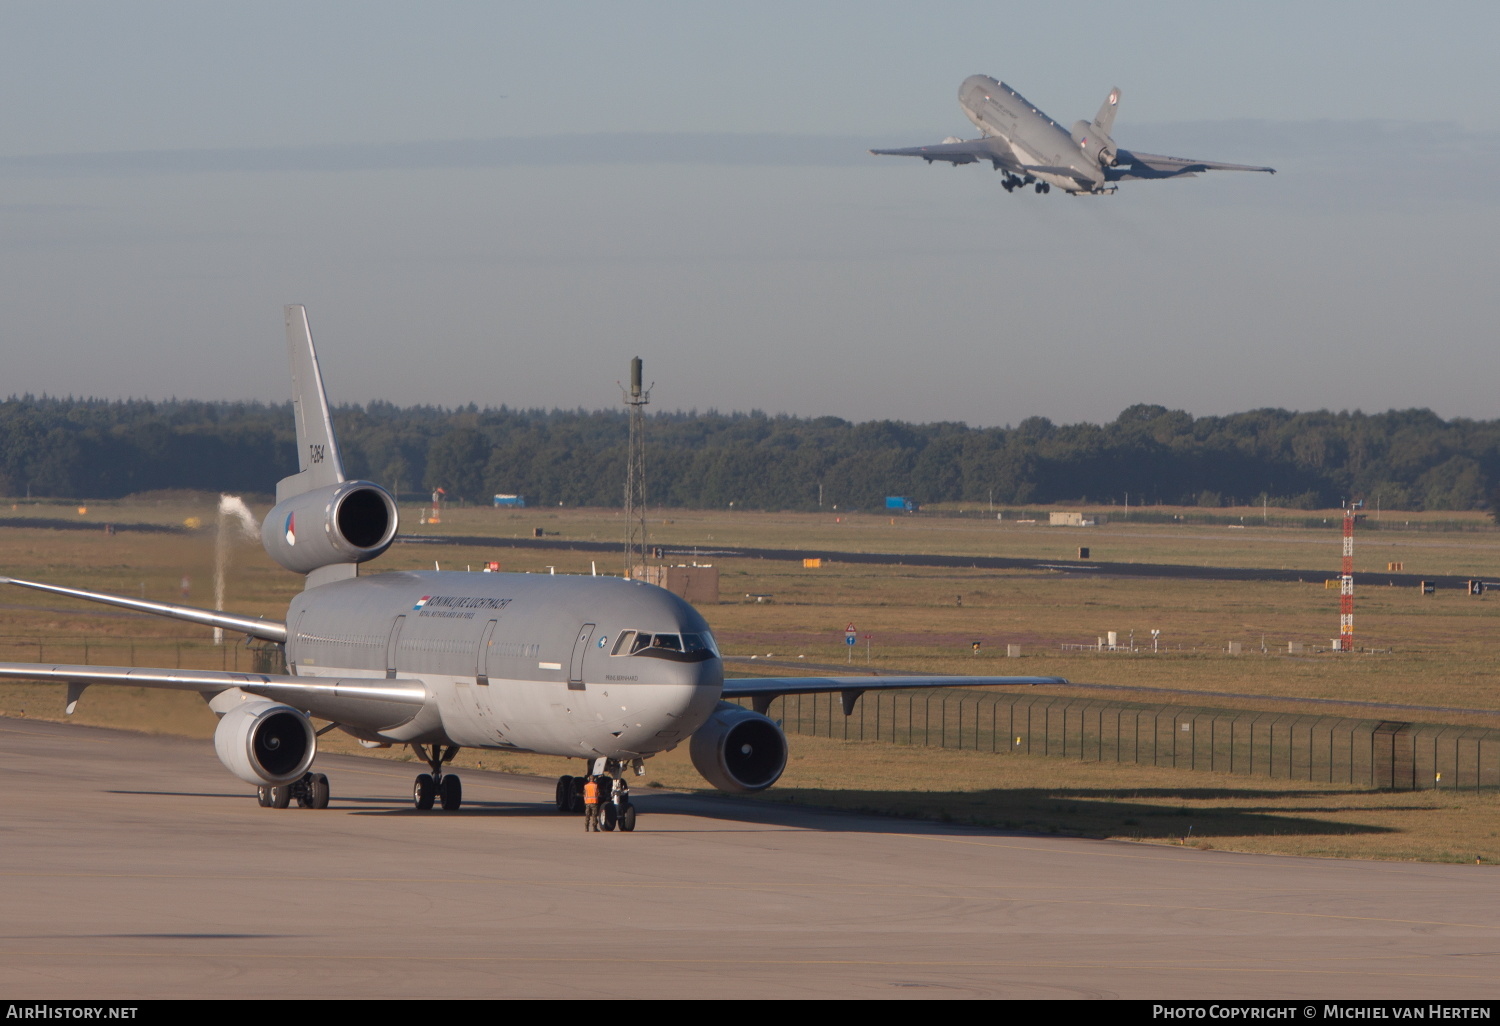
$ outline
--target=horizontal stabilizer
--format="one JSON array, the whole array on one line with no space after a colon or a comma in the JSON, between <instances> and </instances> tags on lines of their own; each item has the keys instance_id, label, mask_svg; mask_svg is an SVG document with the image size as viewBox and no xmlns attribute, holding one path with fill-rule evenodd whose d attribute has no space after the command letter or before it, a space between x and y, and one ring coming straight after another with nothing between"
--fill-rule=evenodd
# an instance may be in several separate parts
<instances>
[{"instance_id":1,"label":"horizontal stabilizer","mask_svg":"<svg viewBox=\"0 0 1500 1026\"><path fill-rule=\"evenodd\" d=\"M1106 176L1111 180L1182 177L1209 170L1225 170L1269 173L1276 174L1273 167L1245 165L1183 158L1123 150L1117 152L1118 166L1110 169Z\"/></svg>"}]
</instances>

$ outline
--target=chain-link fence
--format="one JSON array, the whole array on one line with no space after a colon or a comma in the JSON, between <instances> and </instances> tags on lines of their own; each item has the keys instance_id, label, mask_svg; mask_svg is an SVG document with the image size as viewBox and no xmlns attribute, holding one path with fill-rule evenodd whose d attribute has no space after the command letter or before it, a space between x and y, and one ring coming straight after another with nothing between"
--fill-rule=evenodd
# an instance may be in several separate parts
<instances>
[{"instance_id":1,"label":"chain-link fence","mask_svg":"<svg viewBox=\"0 0 1500 1026\"><path fill-rule=\"evenodd\" d=\"M846 717L840 693L784 696L773 702L767 712L790 732L824 737L1004 753L1017 753L1399 789L1500 787L1500 731L1487 728L1173 705L1158 705L1032 694L1025 690L928 689L864 693ZM221 646L201 637L104 638L0 636L0 661L131 666L142 665L271 673L287 672L279 645L227 637Z\"/></svg>"},{"instance_id":2,"label":"chain-link fence","mask_svg":"<svg viewBox=\"0 0 1500 1026\"><path fill-rule=\"evenodd\" d=\"M1272 712L1116 702L1083 698L958 689L865 692L845 717L841 694L792 695L774 700L767 713L789 732L848 740L867 740L998 753L1017 753L1356 785L1388 789L1500 787L1500 731L1480 728Z\"/></svg>"},{"instance_id":3,"label":"chain-link fence","mask_svg":"<svg viewBox=\"0 0 1500 1026\"><path fill-rule=\"evenodd\" d=\"M265 641L246 641L243 635L227 633L222 645L200 636L127 638L103 637L54 637L31 635L0 636L0 661L111 666L149 666L270 673L286 673L281 646Z\"/></svg>"}]
</instances>

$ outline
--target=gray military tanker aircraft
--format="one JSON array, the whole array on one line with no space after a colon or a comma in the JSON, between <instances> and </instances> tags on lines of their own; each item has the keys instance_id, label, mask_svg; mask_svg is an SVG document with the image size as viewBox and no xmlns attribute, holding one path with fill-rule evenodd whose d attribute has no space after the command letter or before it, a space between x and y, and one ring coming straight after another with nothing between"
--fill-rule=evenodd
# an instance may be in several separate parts
<instances>
[{"instance_id":1,"label":"gray military tanker aircraft","mask_svg":"<svg viewBox=\"0 0 1500 1026\"><path fill-rule=\"evenodd\" d=\"M929 162L944 161L957 165L989 161L995 171L1004 171L1003 186L1007 192L1033 184L1037 193L1047 193L1053 185L1072 195L1096 195L1114 192L1120 180L1190 177L1207 170L1231 170L1276 173L1273 168L1170 157L1119 148L1110 135L1121 95L1119 88L1112 90L1092 122L1078 121L1067 131L1009 86L983 74L967 77L959 89L959 103L965 114L983 133L980 138L964 141L952 136L940 144L898 149L872 149L871 154L917 156Z\"/></svg>"},{"instance_id":2,"label":"gray military tanker aircraft","mask_svg":"<svg viewBox=\"0 0 1500 1026\"><path fill-rule=\"evenodd\" d=\"M1057 677L799 677L725 679L719 652L706 619L675 594L638 580L593 576L407 571L358 576L358 566L382 554L397 536L397 506L389 492L375 483L345 478L304 307L288 306L285 315L292 370L299 472L278 482L275 505L262 524L263 548L284 568L305 575L305 588L291 602L284 622L8 578L7 583L234 631L282 646L289 674L0 662L0 677L66 683L69 714L88 685L111 684L197 691L219 716L214 746L226 769L256 789L263 806L326 807L330 792L327 776L312 771L318 736L337 727L369 747L409 746L430 768L416 777L413 794L417 809L461 807L461 780L444 768L462 746L583 758L590 774L603 776L603 826L630 831L636 824L625 769L643 773L643 760L688 741L695 768L716 788L750 794L775 784L788 759L785 734L766 713L772 700L788 693L840 692L847 716L860 693L878 689L1067 683ZM558 811L579 811L584 777L561 776L555 791ZM751 710L725 700L749 697Z\"/></svg>"}]
</instances>

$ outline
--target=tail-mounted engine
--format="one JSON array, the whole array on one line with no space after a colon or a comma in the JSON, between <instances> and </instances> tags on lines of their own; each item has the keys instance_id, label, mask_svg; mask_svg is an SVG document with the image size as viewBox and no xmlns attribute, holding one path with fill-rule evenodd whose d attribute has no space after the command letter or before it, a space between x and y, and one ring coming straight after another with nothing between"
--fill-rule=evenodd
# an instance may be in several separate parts
<instances>
[{"instance_id":1,"label":"tail-mounted engine","mask_svg":"<svg viewBox=\"0 0 1500 1026\"><path fill-rule=\"evenodd\" d=\"M720 702L707 722L691 736L690 753L695 768L714 787L730 793L752 793L766 789L778 780L785 768L788 754L787 742L779 725L768 717L727 702Z\"/></svg>"},{"instance_id":2,"label":"tail-mounted engine","mask_svg":"<svg viewBox=\"0 0 1500 1026\"><path fill-rule=\"evenodd\" d=\"M316 753L316 736L309 718L298 710L283 704L262 699L248 701L234 707L220 719L215 734L216 753L225 767L242 780L254 785L284 785L300 779L308 770Z\"/></svg>"},{"instance_id":3,"label":"tail-mounted engine","mask_svg":"<svg viewBox=\"0 0 1500 1026\"><path fill-rule=\"evenodd\" d=\"M1072 127L1071 134L1073 139L1088 156L1096 160L1101 168L1115 167L1118 162L1117 149L1115 144L1108 134L1097 131L1094 125L1087 121L1079 120Z\"/></svg>"},{"instance_id":4,"label":"tail-mounted engine","mask_svg":"<svg viewBox=\"0 0 1500 1026\"><path fill-rule=\"evenodd\" d=\"M290 497L276 505L262 523L262 538L265 551L284 568L305 574L324 566L365 562L380 555L389 547L399 529L396 502L385 489L368 481L346 481Z\"/></svg>"}]
</instances>

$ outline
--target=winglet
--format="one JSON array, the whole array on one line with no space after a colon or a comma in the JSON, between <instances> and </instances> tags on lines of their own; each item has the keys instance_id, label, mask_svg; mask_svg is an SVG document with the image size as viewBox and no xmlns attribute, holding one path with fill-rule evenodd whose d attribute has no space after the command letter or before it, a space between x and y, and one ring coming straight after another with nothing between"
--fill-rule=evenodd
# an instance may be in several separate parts
<instances>
[{"instance_id":1,"label":"winglet","mask_svg":"<svg viewBox=\"0 0 1500 1026\"><path fill-rule=\"evenodd\" d=\"M277 484L277 502L287 498L345 480L338 448L331 422L328 403L321 377L304 305L290 305L285 308L286 331L291 363L294 409L299 467L299 473L283 479Z\"/></svg>"}]
</instances>

